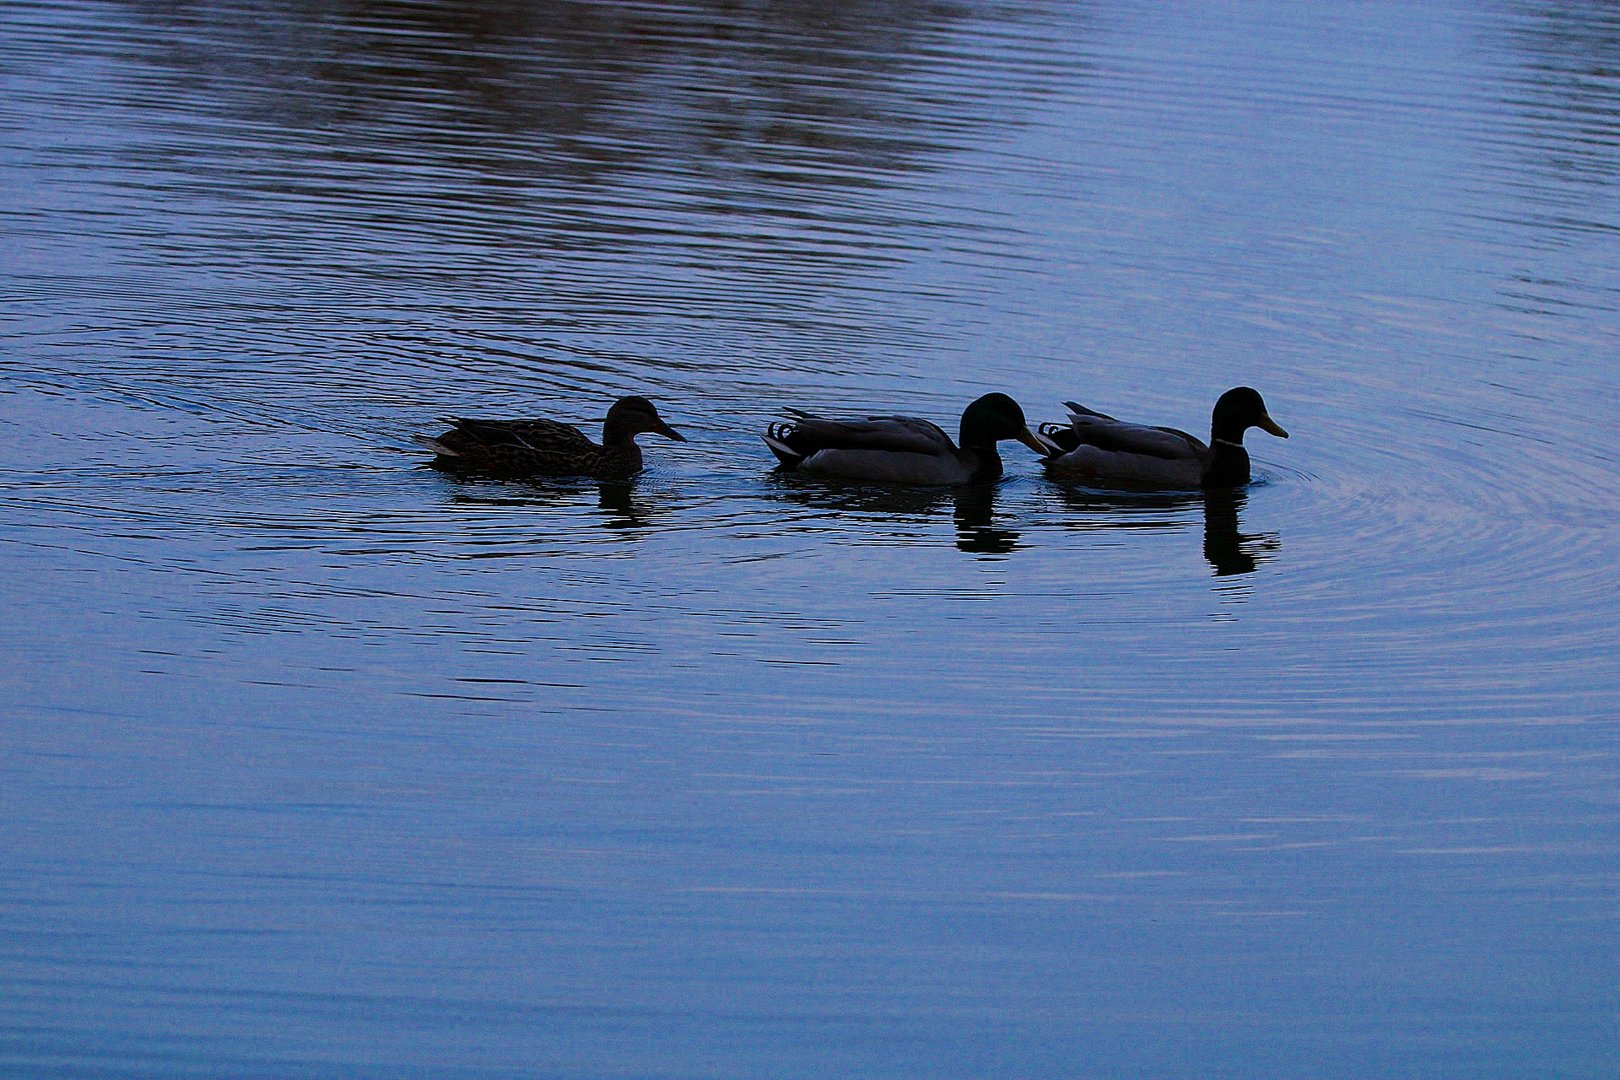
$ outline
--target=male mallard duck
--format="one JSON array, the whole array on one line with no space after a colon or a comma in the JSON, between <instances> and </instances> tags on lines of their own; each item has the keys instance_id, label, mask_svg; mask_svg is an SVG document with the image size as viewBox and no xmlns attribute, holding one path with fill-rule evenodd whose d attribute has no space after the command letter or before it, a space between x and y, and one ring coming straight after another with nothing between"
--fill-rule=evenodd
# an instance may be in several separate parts
<instances>
[{"instance_id":1,"label":"male mallard duck","mask_svg":"<svg viewBox=\"0 0 1620 1080\"><path fill-rule=\"evenodd\" d=\"M922 485L949 485L994 481L1002 475L1002 463L995 444L1000 440L1017 439L1044 455L1049 451L1028 429L1022 408L1006 394L990 393L971 403L960 417L960 449L936 424L917 418L894 416L841 420L824 419L795 409L785 410L795 417L794 421L770 424L763 438L786 470L853 480Z\"/></svg>"},{"instance_id":2,"label":"male mallard duck","mask_svg":"<svg viewBox=\"0 0 1620 1080\"><path fill-rule=\"evenodd\" d=\"M545 418L502 420L446 418L452 429L436 437L417 435L412 439L438 454L432 465L449 471L510 478L533 476L595 476L602 479L627 478L642 469L642 453L634 438L649 431L683 443L684 437L662 420L653 404L642 396L625 396L613 404L604 421L602 446L595 444L575 426Z\"/></svg>"},{"instance_id":3,"label":"male mallard duck","mask_svg":"<svg viewBox=\"0 0 1620 1080\"><path fill-rule=\"evenodd\" d=\"M1051 478L1101 486L1118 485L1180 489L1236 487L1250 480L1250 458L1242 443L1245 431L1255 426L1277 437L1288 439L1288 433L1270 418L1260 394L1248 386L1228 390L1217 400L1212 413L1211 444L1207 446L1190 434L1176 429L1127 423L1067 401L1069 424L1049 423L1040 426L1040 436L1048 445L1046 467Z\"/></svg>"}]
</instances>

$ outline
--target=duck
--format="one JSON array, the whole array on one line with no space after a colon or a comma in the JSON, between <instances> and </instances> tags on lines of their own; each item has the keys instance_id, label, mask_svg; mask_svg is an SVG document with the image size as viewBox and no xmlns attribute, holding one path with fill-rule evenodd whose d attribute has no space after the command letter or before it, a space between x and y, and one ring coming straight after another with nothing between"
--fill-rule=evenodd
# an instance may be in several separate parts
<instances>
[{"instance_id":1,"label":"duck","mask_svg":"<svg viewBox=\"0 0 1620 1080\"><path fill-rule=\"evenodd\" d=\"M437 436L413 435L413 440L436 454L432 467L452 472L503 478L543 476L591 476L608 480L629 478L643 469L643 454L635 439L638 434L653 433L681 443L687 439L662 419L654 405L645 397L633 395L619 398L606 413L601 445L594 443L576 426L548 418L510 419L443 418L452 428Z\"/></svg>"},{"instance_id":2,"label":"duck","mask_svg":"<svg viewBox=\"0 0 1620 1080\"><path fill-rule=\"evenodd\" d=\"M926 486L943 486L994 482L1004 471L996 443L1015 438L1044 456L1049 450L1029 429L1022 408L1007 394L989 393L968 404L960 419L959 446L938 426L927 420L904 416L876 416L852 419L826 419L798 409L784 409L794 419L770 424L762 437L785 471L857 481Z\"/></svg>"},{"instance_id":3,"label":"duck","mask_svg":"<svg viewBox=\"0 0 1620 1080\"><path fill-rule=\"evenodd\" d=\"M1178 490L1235 488L1250 482L1250 457L1242 442L1246 431L1253 426L1284 440L1290 435L1271 418L1259 392L1242 385L1224 392L1213 406L1209 445L1181 430L1122 421L1070 401L1064 403L1069 412L1068 423L1044 423L1039 428L1040 438L1047 444L1046 473L1054 479L1096 486L1121 486Z\"/></svg>"}]
</instances>

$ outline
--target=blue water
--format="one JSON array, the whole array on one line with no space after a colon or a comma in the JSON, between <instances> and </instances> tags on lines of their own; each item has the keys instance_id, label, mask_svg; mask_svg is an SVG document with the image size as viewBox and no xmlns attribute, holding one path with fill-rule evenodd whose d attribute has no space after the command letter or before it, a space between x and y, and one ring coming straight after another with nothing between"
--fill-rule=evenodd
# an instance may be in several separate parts
<instances>
[{"instance_id":1,"label":"blue water","mask_svg":"<svg viewBox=\"0 0 1620 1080\"><path fill-rule=\"evenodd\" d=\"M706 3L61 3L0 5L0 735L0 1075L24 1077L1608 1077L1620 1073L1620 479L1620 247L1620 14L1605 4ZM1253 384L1292 439L1251 433L1257 481L1234 497L1112 495L1054 485L1016 443L994 489L914 492L826 485L777 473L757 434L786 407L925 415L952 429L967 400L1000 389L1045 421L1066 401L1200 432L1219 392ZM426 469L409 438L448 414L551 415L595 429L612 399L642 392L690 442L643 439L650 469L632 485L461 481Z\"/></svg>"}]
</instances>

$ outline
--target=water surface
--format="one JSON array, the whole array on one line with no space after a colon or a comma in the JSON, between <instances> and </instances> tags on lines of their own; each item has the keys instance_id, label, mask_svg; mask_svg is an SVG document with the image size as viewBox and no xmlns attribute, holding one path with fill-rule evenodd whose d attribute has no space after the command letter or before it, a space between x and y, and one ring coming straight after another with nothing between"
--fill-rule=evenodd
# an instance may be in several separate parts
<instances>
[{"instance_id":1,"label":"water surface","mask_svg":"<svg viewBox=\"0 0 1620 1080\"><path fill-rule=\"evenodd\" d=\"M1606 5L976 4L61 3L0 8L1 533L0 714L0 1072L22 1076L1608 1076L1620 1069L1616 714L1620 291L1620 19ZM782 406L955 418L992 388L1055 420L1064 400L1198 431L1221 389L1258 386L1292 440L1251 436L1257 482L1233 497L1113 495L1054 486L1016 443L995 488L911 493L778 476L757 434ZM691 442L645 440L650 469L632 485L460 481L424 469L408 438L450 413L551 414L595 428L614 396L644 392Z\"/></svg>"}]
</instances>

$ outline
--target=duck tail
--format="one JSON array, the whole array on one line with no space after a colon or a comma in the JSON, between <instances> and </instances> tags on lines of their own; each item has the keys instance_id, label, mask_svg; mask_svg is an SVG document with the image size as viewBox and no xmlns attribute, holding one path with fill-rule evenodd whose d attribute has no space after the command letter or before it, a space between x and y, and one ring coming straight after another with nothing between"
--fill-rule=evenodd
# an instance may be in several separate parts
<instances>
[{"instance_id":1,"label":"duck tail","mask_svg":"<svg viewBox=\"0 0 1620 1080\"><path fill-rule=\"evenodd\" d=\"M456 451L448 447L436 439L420 434L413 434L411 437L412 441L418 444L440 456L449 457L456 457L460 456Z\"/></svg>"},{"instance_id":2,"label":"duck tail","mask_svg":"<svg viewBox=\"0 0 1620 1080\"><path fill-rule=\"evenodd\" d=\"M804 458L804 454L794 449L785 441L791 432L794 425L788 424L772 423L761 438L783 466L792 469Z\"/></svg>"},{"instance_id":3,"label":"duck tail","mask_svg":"<svg viewBox=\"0 0 1620 1080\"><path fill-rule=\"evenodd\" d=\"M1078 440L1074 438L1072 425L1055 422L1045 422L1040 424L1035 434L1038 441L1045 447L1048 457L1060 456L1073 449Z\"/></svg>"},{"instance_id":4,"label":"duck tail","mask_svg":"<svg viewBox=\"0 0 1620 1080\"><path fill-rule=\"evenodd\" d=\"M1114 417L1089 408L1072 401L1065 401L1064 404L1071 416L1086 417L1111 421L1115 421Z\"/></svg>"}]
</instances>

